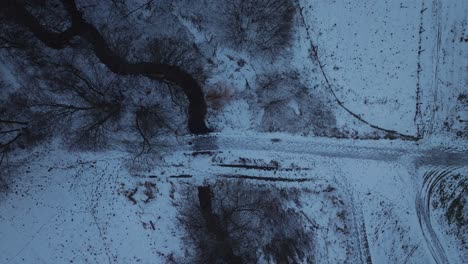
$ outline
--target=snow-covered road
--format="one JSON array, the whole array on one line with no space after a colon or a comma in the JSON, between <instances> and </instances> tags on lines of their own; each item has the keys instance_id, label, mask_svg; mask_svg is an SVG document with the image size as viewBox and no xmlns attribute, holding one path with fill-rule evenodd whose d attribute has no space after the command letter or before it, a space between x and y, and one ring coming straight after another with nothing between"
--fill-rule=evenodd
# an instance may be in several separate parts
<instances>
[{"instance_id":1,"label":"snow-covered road","mask_svg":"<svg viewBox=\"0 0 468 264\"><path fill-rule=\"evenodd\" d=\"M402 163L417 170L422 167L437 168L424 173L417 181L419 188L415 203L417 216L423 237L424 236L427 247L430 252L435 263L450 263L441 241L434 230L431 219L429 202L433 193L435 184L456 168L468 165L468 151L452 151L427 148L422 144L411 142L374 141L348 140L334 140L315 138L287 137L258 135L234 135L215 135L196 137L189 141L189 145L193 144L192 149L196 152L237 150L272 153L276 153L281 156L281 153L298 154L344 159L355 159ZM361 244L361 251L365 251L366 247ZM437 177L429 177L433 174ZM441 173L437 173L440 169Z\"/></svg>"},{"instance_id":2,"label":"snow-covered road","mask_svg":"<svg viewBox=\"0 0 468 264\"><path fill-rule=\"evenodd\" d=\"M447 150L432 148L428 148L421 144L409 141L374 140L359 140L298 137L270 134L232 135L214 134L213 135L182 138L177 144L178 150L208 151L225 150L240 150L263 151L285 153L305 154L339 158L388 161L391 162L402 160L405 164L412 163L417 167L424 166L463 166L468 164L468 151Z\"/></svg>"},{"instance_id":3,"label":"snow-covered road","mask_svg":"<svg viewBox=\"0 0 468 264\"><path fill-rule=\"evenodd\" d=\"M173 252L182 252L183 246L179 239L181 231L174 221L177 215L177 198L184 183L201 184L219 177L239 178L258 182L302 189L332 186L334 199L339 198L343 204L337 205L330 202L327 192L313 192L306 195L301 211L317 225L317 243L319 263L431 263L459 262L446 247L447 241L440 233L438 223L431 220L431 208L427 206L430 198L432 185L425 181L424 173L435 167L460 166L467 164L467 154L461 151L440 151L413 142L391 141L364 141L298 137L281 134L258 134L213 134L208 136L186 137L165 140L161 160L137 174L128 171L126 163L131 154L121 151L112 151L101 153L71 153L58 146L40 150L25 168L19 168L10 193L0 204L0 236L8 239L0 242L0 254L4 263L56 263L71 260L84 264L87 258L97 263L109 262L118 263L132 263L137 257L143 263L154 263L154 252L160 252L160 261ZM147 181L155 184L155 200L145 204L144 186ZM135 196L136 204L128 200L127 191L139 189ZM346 209L346 222L341 222L335 214ZM70 248L87 249L77 251L64 249L64 245ZM144 164L151 162L151 158L142 160Z\"/></svg>"}]
</instances>

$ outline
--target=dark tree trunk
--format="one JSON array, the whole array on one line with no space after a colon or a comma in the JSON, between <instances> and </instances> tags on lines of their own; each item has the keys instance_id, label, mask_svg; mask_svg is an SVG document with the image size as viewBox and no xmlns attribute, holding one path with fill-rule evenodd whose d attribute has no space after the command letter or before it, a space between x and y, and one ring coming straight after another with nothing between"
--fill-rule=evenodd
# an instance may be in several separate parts
<instances>
[{"instance_id":1,"label":"dark tree trunk","mask_svg":"<svg viewBox=\"0 0 468 264\"><path fill-rule=\"evenodd\" d=\"M6 17L19 24L27 28L33 35L50 48L57 49L62 49L68 46L73 37L77 36L81 37L91 44L94 52L98 59L109 68L112 72L122 75L142 75L157 80L161 80L175 84L182 88L189 102L188 109L188 128L191 133L196 134L204 134L210 132L206 125L205 120L207 108L203 91L200 85L189 73L177 66L153 62L145 62L131 63L112 50L97 29L91 24L85 21L73 0L61 0L67 11L72 23L70 28L60 33L52 32L40 24L38 20L22 5L16 0L0 0L0 7Z\"/></svg>"},{"instance_id":2,"label":"dark tree trunk","mask_svg":"<svg viewBox=\"0 0 468 264\"><path fill-rule=\"evenodd\" d=\"M230 241L229 235L225 227L221 226L218 215L213 212L212 207L212 194L210 186L202 186L198 188L198 196L200 205L200 209L206 225L208 232L214 235L217 241L220 245L222 250L222 254L226 263L235 264L240 264L243 262L239 256L235 255Z\"/></svg>"}]
</instances>

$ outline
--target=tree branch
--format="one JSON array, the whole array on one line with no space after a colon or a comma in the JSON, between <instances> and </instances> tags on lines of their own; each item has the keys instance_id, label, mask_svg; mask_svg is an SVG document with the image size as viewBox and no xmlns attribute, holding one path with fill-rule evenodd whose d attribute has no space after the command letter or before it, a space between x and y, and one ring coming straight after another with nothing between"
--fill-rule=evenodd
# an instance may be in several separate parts
<instances>
[{"instance_id":1,"label":"tree branch","mask_svg":"<svg viewBox=\"0 0 468 264\"><path fill-rule=\"evenodd\" d=\"M210 132L206 125L205 120L207 108L202 88L189 73L177 66L155 62L143 62L131 63L112 50L104 38L94 26L86 21L78 9L74 0L62 0L62 3L71 19L71 24L70 28L62 32L52 32L40 24L40 23L20 2L13 0L2 0L0 5L4 14L13 20L29 29L38 39L49 47L55 49L62 49L70 45L70 41L76 36L80 36L91 44L93 51L100 61L108 67L113 73L124 75L141 75L149 77L156 80L163 80L175 83L182 88L189 101L188 114L189 112L188 129L195 134L204 134Z\"/></svg>"}]
</instances>

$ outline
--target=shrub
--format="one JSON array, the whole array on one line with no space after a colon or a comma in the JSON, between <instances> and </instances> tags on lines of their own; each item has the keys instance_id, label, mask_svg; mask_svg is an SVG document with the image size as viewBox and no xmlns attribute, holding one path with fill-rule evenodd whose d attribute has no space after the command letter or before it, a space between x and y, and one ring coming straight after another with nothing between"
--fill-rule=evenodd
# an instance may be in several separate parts
<instances>
[{"instance_id":1,"label":"shrub","mask_svg":"<svg viewBox=\"0 0 468 264\"><path fill-rule=\"evenodd\" d=\"M188 188L185 195L186 202L181 211L179 220L186 230L187 240L194 250L190 255L195 263L255 263L262 259L272 262L281 263L289 263L305 261L309 262L313 260L312 252L313 234L304 227L303 216L295 210L286 206L290 200L297 200L298 195L298 189L280 189L267 185L250 184L240 180L220 180L211 186Z\"/></svg>"},{"instance_id":2,"label":"shrub","mask_svg":"<svg viewBox=\"0 0 468 264\"><path fill-rule=\"evenodd\" d=\"M224 83L219 82L214 85L215 89L214 89L207 91L205 98L210 107L211 108L215 110L222 110L227 103L232 99L234 92Z\"/></svg>"},{"instance_id":3,"label":"shrub","mask_svg":"<svg viewBox=\"0 0 468 264\"><path fill-rule=\"evenodd\" d=\"M256 90L258 101L261 106L265 110L261 120L260 129L264 131L273 132L283 132L313 134L319 136L334 135L336 128L336 119L330 107L325 104L320 96L316 94L310 89L302 84L299 77L296 73L287 73L285 74L274 74L261 76L258 82L259 84Z\"/></svg>"},{"instance_id":4,"label":"shrub","mask_svg":"<svg viewBox=\"0 0 468 264\"><path fill-rule=\"evenodd\" d=\"M226 38L230 45L237 49L245 49L253 51L263 51L268 50L272 52L283 48L290 42L293 24L293 20L296 8L292 0L227 0L226 7L225 27L226 33Z\"/></svg>"}]
</instances>

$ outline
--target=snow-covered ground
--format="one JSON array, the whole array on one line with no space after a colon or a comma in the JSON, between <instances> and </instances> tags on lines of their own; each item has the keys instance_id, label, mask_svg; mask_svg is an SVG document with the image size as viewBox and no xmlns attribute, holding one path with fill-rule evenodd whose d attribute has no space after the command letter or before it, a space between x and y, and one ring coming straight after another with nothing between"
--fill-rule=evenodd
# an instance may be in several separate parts
<instances>
[{"instance_id":1,"label":"snow-covered ground","mask_svg":"<svg viewBox=\"0 0 468 264\"><path fill-rule=\"evenodd\" d=\"M364 1L298 0L291 45L273 56L241 50L224 43L212 23L218 23L223 17L210 18L219 8L217 1L201 1L194 5L166 3L169 11L163 17L155 4L128 15L123 26L118 15L100 20L107 7L105 1L86 11L89 20L105 29L105 23L132 29L133 48L137 51L148 35L166 36L174 33L197 44L207 64L208 77L204 87L209 106L208 122L217 132L207 136L171 136L159 139L153 152L135 157L135 151L122 146L132 138L117 138L110 149L97 152L70 151L59 138L30 150L18 150L8 154L8 171L0 171L8 177L9 189L0 193L0 263L171 263L174 259L186 264L189 246L178 218L187 189L224 179L239 180L282 188L296 188L300 194L298 202L291 206L305 216L307 229L313 232L315 262L323 263L466 263L468 259L466 190L468 174L468 78L467 21L468 7L464 0ZM20 89L22 80L9 56L1 53L0 79L12 90ZM396 131L402 134L422 138L417 141L389 140L376 127ZM135 0L134 7L148 2ZM138 85L152 85L143 79ZM359 121L350 111L367 122ZM164 25L157 28L148 24Z\"/></svg>"},{"instance_id":2,"label":"snow-covered ground","mask_svg":"<svg viewBox=\"0 0 468 264\"><path fill-rule=\"evenodd\" d=\"M466 133L468 108L465 101L468 81L466 71L468 58L466 44L467 6L462 0L448 1L417 1L296 1L302 10L296 16L296 25L293 46L285 57L278 55L273 62L265 63L264 59L247 54L221 50L216 55L220 65L225 65L217 78L228 83L227 87L234 90L244 90L246 86L255 86L258 75L274 71L281 65L280 73L295 72L314 97L326 102L327 107L331 107L338 129L346 133L356 133L362 137L369 136L374 130L367 125L359 121L337 104L336 99L354 113L371 124L408 135L421 136L435 140L439 145L447 137L454 139ZM216 127L226 130L255 130L264 114L252 105L247 97L233 92L227 105ZM299 104L294 97L289 104L298 119L310 120L303 112L307 111L307 106ZM247 60L246 66L240 67L235 63L237 59ZM330 83L336 98L330 91L325 79ZM311 45L315 45L316 53L311 55ZM319 62L323 67L323 72L318 66Z\"/></svg>"},{"instance_id":3,"label":"snow-covered ground","mask_svg":"<svg viewBox=\"0 0 468 264\"><path fill-rule=\"evenodd\" d=\"M132 156L116 151L97 153L70 153L61 149L59 145L34 151L27 159L12 159L12 162L25 163L15 173L7 199L2 200L0 208L0 233L2 237L1 255L3 263L62 263L72 261L76 263L163 263L171 254L184 258L183 234L177 222L177 214L184 186L202 184L220 177L240 177L247 181L254 181L302 190L310 189L301 195L301 210L313 223L316 232L317 262L322 263L365 263L369 257L373 263L430 263L435 259L429 249L434 237L425 233L428 225L437 230L442 230L436 222L426 223L415 207L423 180L423 174L433 166L428 158L435 154L413 143L397 142L382 142L342 141L284 137L279 141L277 135L231 136L215 135L207 137L182 138L165 148L171 151L150 168L133 169L133 175L128 172L129 166L139 166ZM450 263L462 263L459 246L453 237L440 242ZM437 167L449 165L459 167L467 164L468 156L464 153L451 153L460 157L449 164L433 164ZM231 165L268 166L275 163L275 170L265 170ZM151 199L145 192L149 190L155 195Z\"/></svg>"},{"instance_id":4,"label":"snow-covered ground","mask_svg":"<svg viewBox=\"0 0 468 264\"><path fill-rule=\"evenodd\" d=\"M381 127L396 128L407 134L415 134L414 119L417 55L417 41L419 26L420 1L358 1L314 1L309 4L303 0L304 15L307 19L317 45L321 51L322 63L334 86L336 94L349 108L354 110L365 119ZM350 117L341 117L346 120Z\"/></svg>"}]
</instances>

